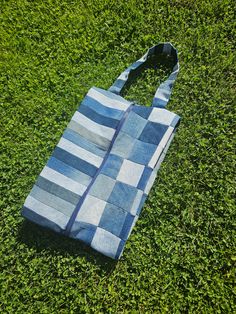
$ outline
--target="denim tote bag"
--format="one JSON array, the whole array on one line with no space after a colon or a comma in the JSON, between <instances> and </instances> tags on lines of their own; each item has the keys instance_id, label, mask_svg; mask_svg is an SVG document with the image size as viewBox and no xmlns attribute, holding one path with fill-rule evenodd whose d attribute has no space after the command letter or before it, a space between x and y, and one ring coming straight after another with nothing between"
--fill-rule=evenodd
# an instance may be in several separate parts
<instances>
[{"instance_id":1,"label":"denim tote bag","mask_svg":"<svg viewBox=\"0 0 236 314\"><path fill-rule=\"evenodd\" d=\"M21 212L24 217L37 224L51 229L68 237L82 241L99 252L114 259L119 259L122 254L125 244L139 216L147 196L154 182L157 173L175 133L180 117L165 108L171 94L171 90L179 70L177 51L170 43L161 43L149 49L144 56L125 70L108 90L95 87L90 89L77 109L47 163L38 177L24 204ZM143 69L155 65L164 54L173 61L173 69L168 79L159 86L153 99L152 106L146 107L125 99L120 95L122 91Z\"/></svg>"}]
</instances>

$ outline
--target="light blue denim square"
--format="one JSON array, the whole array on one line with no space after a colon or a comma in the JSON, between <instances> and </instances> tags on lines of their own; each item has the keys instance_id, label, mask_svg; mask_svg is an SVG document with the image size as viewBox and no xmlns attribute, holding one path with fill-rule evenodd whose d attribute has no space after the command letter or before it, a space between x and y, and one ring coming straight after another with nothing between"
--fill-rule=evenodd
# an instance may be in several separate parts
<instances>
[{"instance_id":1,"label":"light blue denim square","mask_svg":"<svg viewBox=\"0 0 236 314\"><path fill-rule=\"evenodd\" d=\"M113 204L124 209L128 211L130 211L131 208L138 190L137 189L137 188L131 186L124 183L118 182L117 181L110 196L108 200L108 202Z\"/></svg>"},{"instance_id":2,"label":"light blue denim square","mask_svg":"<svg viewBox=\"0 0 236 314\"><path fill-rule=\"evenodd\" d=\"M97 227L97 228L92 241L91 243L91 247L107 256L112 257L110 258L115 258L118 250L121 239L113 234L99 227Z\"/></svg>"},{"instance_id":3,"label":"light blue denim square","mask_svg":"<svg viewBox=\"0 0 236 314\"><path fill-rule=\"evenodd\" d=\"M128 159L137 163L144 165L148 164L148 163L152 157L156 149L156 145L150 143L146 143L139 140L135 140L134 144Z\"/></svg>"},{"instance_id":4,"label":"light blue denim square","mask_svg":"<svg viewBox=\"0 0 236 314\"><path fill-rule=\"evenodd\" d=\"M116 181L109 177L105 175L101 174L99 174L96 179L91 188L89 192L89 194L94 196L102 200L107 200L109 197L115 185L115 183Z\"/></svg>"},{"instance_id":5,"label":"light blue denim square","mask_svg":"<svg viewBox=\"0 0 236 314\"><path fill-rule=\"evenodd\" d=\"M129 135L121 131L120 132L115 141L113 147L111 151L111 154L114 154L127 159L131 151L134 144L134 139Z\"/></svg>"},{"instance_id":6,"label":"light blue denim square","mask_svg":"<svg viewBox=\"0 0 236 314\"><path fill-rule=\"evenodd\" d=\"M133 137L138 138L142 132L142 131L147 123L147 120L146 120L137 114L131 111L121 130Z\"/></svg>"}]
</instances>

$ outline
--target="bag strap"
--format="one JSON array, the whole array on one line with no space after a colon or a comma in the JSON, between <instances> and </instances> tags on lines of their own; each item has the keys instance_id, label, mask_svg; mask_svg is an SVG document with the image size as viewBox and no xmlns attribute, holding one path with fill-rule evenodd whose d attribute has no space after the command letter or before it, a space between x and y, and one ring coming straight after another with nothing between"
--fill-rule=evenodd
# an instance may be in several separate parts
<instances>
[{"instance_id":1,"label":"bag strap","mask_svg":"<svg viewBox=\"0 0 236 314\"><path fill-rule=\"evenodd\" d=\"M154 61L156 63L158 60L158 55L164 54L164 55L173 57L174 63L173 67L172 72L165 82L160 84L160 85L156 92L152 102L152 106L157 107L165 107L170 99L171 94L173 85L175 81L179 71L179 64L178 60L177 49L175 49L171 43L167 42L168 43L161 43L154 46L147 51L145 55L126 69L117 79L114 83L108 90L116 94L121 94L126 85L128 85L133 79L137 77L144 68L148 66L150 57L156 57Z\"/></svg>"}]
</instances>

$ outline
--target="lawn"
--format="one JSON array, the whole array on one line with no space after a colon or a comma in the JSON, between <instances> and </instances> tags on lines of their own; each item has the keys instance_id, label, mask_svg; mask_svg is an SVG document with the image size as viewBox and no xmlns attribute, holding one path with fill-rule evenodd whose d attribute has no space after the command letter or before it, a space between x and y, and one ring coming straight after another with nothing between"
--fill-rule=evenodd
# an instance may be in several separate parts
<instances>
[{"instance_id":1,"label":"lawn","mask_svg":"<svg viewBox=\"0 0 236 314\"><path fill-rule=\"evenodd\" d=\"M0 234L0 313L162 313L236 313L234 280L236 255L235 248L235 143L233 122L235 118L235 4L233 0L141 0L137 1L89 0L85 1L53 0L46 1L2 0L0 7L0 36L1 40L0 61L0 111L1 121L0 144L1 205ZM90 87L108 88L119 74L131 63L143 55L150 46L163 41L170 41L179 51L180 70L168 108L181 116L181 123L138 221L128 241L121 260L116 262L97 253L78 242L64 238L24 220L19 213L26 197L77 107ZM166 75L162 69L146 71L125 94L126 99L133 99L146 106L150 105L155 89Z\"/></svg>"}]
</instances>

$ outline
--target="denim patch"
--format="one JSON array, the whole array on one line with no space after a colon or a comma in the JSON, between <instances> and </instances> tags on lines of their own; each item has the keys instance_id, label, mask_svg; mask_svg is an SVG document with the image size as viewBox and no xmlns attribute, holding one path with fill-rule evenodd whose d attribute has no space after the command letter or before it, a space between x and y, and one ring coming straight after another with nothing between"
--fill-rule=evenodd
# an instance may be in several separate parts
<instances>
[{"instance_id":1,"label":"denim patch","mask_svg":"<svg viewBox=\"0 0 236 314\"><path fill-rule=\"evenodd\" d=\"M117 250L119 246L120 240L121 242L120 238L105 230L101 228L97 227L96 231L93 237L93 239L91 243L91 247L100 252L112 258L115 258Z\"/></svg>"},{"instance_id":2,"label":"denim patch","mask_svg":"<svg viewBox=\"0 0 236 314\"><path fill-rule=\"evenodd\" d=\"M139 140L135 140L134 144L128 159L134 162L144 165L148 164L148 163L152 157L156 149L156 145L155 145L148 143L143 142Z\"/></svg>"},{"instance_id":3,"label":"denim patch","mask_svg":"<svg viewBox=\"0 0 236 314\"><path fill-rule=\"evenodd\" d=\"M119 259L122 254L123 251L125 246L126 241L125 241L121 239L121 240L117 249L116 256L115 254L115 259Z\"/></svg>"},{"instance_id":4,"label":"denim patch","mask_svg":"<svg viewBox=\"0 0 236 314\"><path fill-rule=\"evenodd\" d=\"M126 183L133 186L137 186L144 169L144 166L126 159L124 159L119 172L117 176L117 181L122 181L120 182Z\"/></svg>"},{"instance_id":5,"label":"denim patch","mask_svg":"<svg viewBox=\"0 0 236 314\"><path fill-rule=\"evenodd\" d=\"M134 218L134 216L128 213L125 221L123 225L122 229L120 233L120 238L124 239L125 241L128 238L129 232L133 222Z\"/></svg>"},{"instance_id":6,"label":"denim patch","mask_svg":"<svg viewBox=\"0 0 236 314\"><path fill-rule=\"evenodd\" d=\"M145 168L139 181L137 188L143 190L144 190L150 177L152 173L153 169L149 167L145 167Z\"/></svg>"},{"instance_id":7,"label":"denim patch","mask_svg":"<svg viewBox=\"0 0 236 314\"><path fill-rule=\"evenodd\" d=\"M69 202L62 199L62 198L52 194L42 189L36 185L34 185L34 186L30 193L31 196L40 201L41 200L43 200L43 203L48 206L56 209L61 212L65 215L69 217L71 217L70 216L75 208L75 205Z\"/></svg>"},{"instance_id":8,"label":"denim patch","mask_svg":"<svg viewBox=\"0 0 236 314\"><path fill-rule=\"evenodd\" d=\"M137 190L136 188L121 182L116 182L116 183L110 196L108 200L108 202L113 204L124 209L129 211L130 207L131 208L137 192Z\"/></svg>"},{"instance_id":9,"label":"denim patch","mask_svg":"<svg viewBox=\"0 0 236 314\"><path fill-rule=\"evenodd\" d=\"M75 193L74 193L67 189L62 187L55 183L42 177L39 175L35 184L35 186L37 186L53 195L57 196L64 200L69 202L75 205L79 202L80 198L80 196Z\"/></svg>"},{"instance_id":10,"label":"denim patch","mask_svg":"<svg viewBox=\"0 0 236 314\"><path fill-rule=\"evenodd\" d=\"M128 117L122 128L122 131L128 134L132 137L138 138L142 132L142 131L147 123L147 120L144 119L137 114L133 112L131 112Z\"/></svg>"},{"instance_id":11,"label":"denim patch","mask_svg":"<svg viewBox=\"0 0 236 314\"><path fill-rule=\"evenodd\" d=\"M111 154L115 154L119 156L124 158L128 158L134 144L134 141L132 137L125 133L121 131L120 132L115 141L111 151Z\"/></svg>"},{"instance_id":12,"label":"denim patch","mask_svg":"<svg viewBox=\"0 0 236 314\"><path fill-rule=\"evenodd\" d=\"M78 221L88 223L97 226L103 214L105 207L107 203L106 202L91 195L88 195L82 205L76 217L76 221Z\"/></svg>"},{"instance_id":13,"label":"denim patch","mask_svg":"<svg viewBox=\"0 0 236 314\"><path fill-rule=\"evenodd\" d=\"M100 227L118 236L119 236L120 233L124 222L126 218L127 212L116 206L112 204L108 203L107 204L103 212L103 214L99 223L99 227Z\"/></svg>"},{"instance_id":14,"label":"denim patch","mask_svg":"<svg viewBox=\"0 0 236 314\"><path fill-rule=\"evenodd\" d=\"M153 108L153 109L148 118L149 121L162 124L169 125L167 126L171 125L171 124L173 120L176 116L175 114L170 112L167 110L163 108Z\"/></svg>"},{"instance_id":15,"label":"denim patch","mask_svg":"<svg viewBox=\"0 0 236 314\"><path fill-rule=\"evenodd\" d=\"M73 238L77 239L84 242L85 244L90 245L96 231L96 226L94 226L94 225L82 222L79 222L75 221L72 227L71 231L71 235L73 235Z\"/></svg>"},{"instance_id":16,"label":"denim patch","mask_svg":"<svg viewBox=\"0 0 236 314\"><path fill-rule=\"evenodd\" d=\"M101 174L100 173L96 179L93 185L90 190L89 194L90 194L102 200L107 200L112 192L113 189L116 183L116 181L105 175Z\"/></svg>"},{"instance_id":17,"label":"denim patch","mask_svg":"<svg viewBox=\"0 0 236 314\"><path fill-rule=\"evenodd\" d=\"M117 176L120 170L121 164L122 166L123 158L120 157L116 155L112 154L110 154L104 166L101 170L101 173L106 175L114 179L116 179Z\"/></svg>"},{"instance_id":18,"label":"denim patch","mask_svg":"<svg viewBox=\"0 0 236 314\"><path fill-rule=\"evenodd\" d=\"M147 194L143 194L143 195L140 202L139 206L138 206L136 215L138 215L139 216L144 205L145 201L147 197Z\"/></svg>"},{"instance_id":19,"label":"denim patch","mask_svg":"<svg viewBox=\"0 0 236 314\"><path fill-rule=\"evenodd\" d=\"M113 119L114 118L104 116L98 113L92 109L87 106L83 104L81 104L78 111L80 112L87 117L88 117L95 122L99 124L101 123L102 124L105 126L112 128L116 128L119 122L119 120Z\"/></svg>"},{"instance_id":20,"label":"denim patch","mask_svg":"<svg viewBox=\"0 0 236 314\"><path fill-rule=\"evenodd\" d=\"M149 116L152 111L153 108L152 107L136 106L135 106L133 110L134 112L140 116L145 119L148 119Z\"/></svg>"},{"instance_id":21,"label":"denim patch","mask_svg":"<svg viewBox=\"0 0 236 314\"><path fill-rule=\"evenodd\" d=\"M89 176L94 176L98 168L84 160L69 153L63 149L59 148L61 147L56 147L54 151L52 156L70 166L72 166L71 167L83 172Z\"/></svg>"},{"instance_id":22,"label":"denim patch","mask_svg":"<svg viewBox=\"0 0 236 314\"><path fill-rule=\"evenodd\" d=\"M120 121L121 117L122 119L123 111L113 108L109 108L105 106L101 103L99 102L95 99L87 95L86 95L82 102L82 104L83 104L88 107L106 117L109 117L116 120ZM79 110L80 106L78 109Z\"/></svg>"},{"instance_id":23,"label":"denim patch","mask_svg":"<svg viewBox=\"0 0 236 314\"><path fill-rule=\"evenodd\" d=\"M133 215L137 215L137 211L141 200L144 193L142 190L138 189L137 188L137 193L133 202L132 206L130 210L130 213Z\"/></svg>"},{"instance_id":24,"label":"denim patch","mask_svg":"<svg viewBox=\"0 0 236 314\"><path fill-rule=\"evenodd\" d=\"M161 124L152 122L148 122L144 129L143 130L139 138L142 141L157 145L158 145L165 133L168 128L168 126Z\"/></svg>"},{"instance_id":25,"label":"denim patch","mask_svg":"<svg viewBox=\"0 0 236 314\"><path fill-rule=\"evenodd\" d=\"M22 208L21 214L27 219L43 227L48 228L56 232L60 233L61 231L61 226L59 225L54 221L44 217L44 216L38 213L37 212L36 210L32 208L28 208L24 205Z\"/></svg>"},{"instance_id":26,"label":"denim patch","mask_svg":"<svg viewBox=\"0 0 236 314\"><path fill-rule=\"evenodd\" d=\"M76 144L85 149L86 149L92 153L96 154L97 156L104 157L106 152L94 143L93 143L89 141L85 138L81 136L77 133L71 129L67 128L63 134L63 138L65 138Z\"/></svg>"},{"instance_id":27,"label":"denim patch","mask_svg":"<svg viewBox=\"0 0 236 314\"><path fill-rule=\"evenodd\" d=\"M69 178L80 183L84 185L88 185L90 182L92 178L92 177L88 175L83 172L78 170L59 160L54 157L51 157L48 162L47 165L49 167Z\"/></svg>"}]
</instances>

